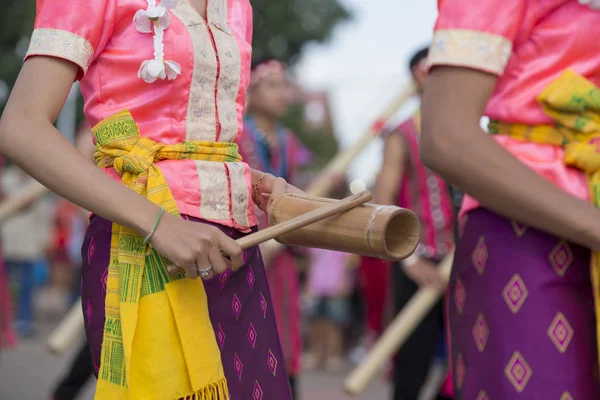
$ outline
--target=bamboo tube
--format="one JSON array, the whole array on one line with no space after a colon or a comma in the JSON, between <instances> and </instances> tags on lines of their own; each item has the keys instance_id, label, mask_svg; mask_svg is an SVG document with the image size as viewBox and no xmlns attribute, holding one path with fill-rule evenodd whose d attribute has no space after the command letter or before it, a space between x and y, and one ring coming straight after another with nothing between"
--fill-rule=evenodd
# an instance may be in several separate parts
<instances>
[{"instance_id":1,"label":"bamboo tube","mask_svg":"<svg viewBox=\"0 0 600 400\"><path fill-rule=\"evenodd\" d=\"M431 288L422 288L415 294L380 337L364 359L352 372L344 382L344 390L347 394L355 396L361 393L376 374L385 364L402 346L414 330L444 293ZM453 252L444 258L440 264L439 271L445 281L449 280L453 259Z\"/></svg>"},{"instance_id":2,"label":"bamboo tube","mask_svg":"<svg viewBox=\"0 0 600 400\"><path fill-rule=\"evenodd\" d=\"M25 192L10 196L0 203L0 222L10 218L15 213L30 203L38 200L42 197L50 192L47 188L36 181L32 180L31 184Z\"/></svg>"},{"instance_id":3,"label":"bamboo tube","mask_svg":"<svg viewBox=\"0 0 600 400\"><path fill-rule=\"evenodd\" d=\"M337 181L336 177L342 176L358 154L362 152L372 140L379 136L387 123L406 102L409 99L415 94L415 85L411 83L405 87L401 93L389 104L380 116L370 128L351 146L338 153L330 162L327 166L313 181L306 191L307 195L318 197L323 197L327 195L330 190L332 185Z\"/></svg>"},{"instance_id":4,"label":"bamboo tube","mask_svg":"<svg viewBox=\"0 0 600 400\"><path fill-rule=\"evenodd\" d=\"M78 336L83 333L84 324L81 299L80 299L71 307L66 316L50 336L46 344L48 351L55 355L59 355L60 354L75 342Z\"/></svg>"}]
</instances>

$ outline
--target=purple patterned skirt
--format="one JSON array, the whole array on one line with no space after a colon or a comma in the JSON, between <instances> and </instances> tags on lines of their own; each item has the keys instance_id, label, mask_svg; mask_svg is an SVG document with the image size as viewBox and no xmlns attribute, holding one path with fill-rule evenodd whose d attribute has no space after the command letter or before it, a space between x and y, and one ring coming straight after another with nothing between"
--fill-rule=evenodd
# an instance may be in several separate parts
<instances>
[{"instance_id":1,"label":"purple patterned skirt","mask_svg":"<svg viewBox=\"0 0 600 400\"><path fill-rule=\"evenodd\" d=\"M217 340L220 346L223 365L228 384L231 400L256 400L267 399L288 400L292 398L277 330L269 288L261 256L257 246L246 251L246 265L236 272L229 271L204 283L208 299L209 312ZM97 376L99 368L105 316L106 279L110 255L111 223L94 215L87 231L83 245L82 286L82 302L86 325L86 331L94 365L94 370ZM234 229L216 225L230 237L237 239L244 235ZM190 221L205 223L190 217Z\"/></svg>"},{"instance_id":2,"label":"purple patterned skirt","mask_svg":"<svg viewBox=\"0 0 600 400\"><path fill-rule=\"evenodd\" d=\"M504 218L482 207L469 213L457 250L451 279L450 316L455 399L472 400L523 399L600 400L594 306L590 278L590 251L547 234Z\"/></svg>"}]
</instances>

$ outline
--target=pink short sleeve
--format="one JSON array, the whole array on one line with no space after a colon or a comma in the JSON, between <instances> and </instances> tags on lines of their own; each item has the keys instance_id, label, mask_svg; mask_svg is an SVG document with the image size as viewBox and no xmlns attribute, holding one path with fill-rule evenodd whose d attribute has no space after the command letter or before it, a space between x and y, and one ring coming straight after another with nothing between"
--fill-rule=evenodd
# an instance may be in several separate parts
<instances>
[{"instance_id":1,"label":"pink short sleeve","mask_svg":"<svg viewBox=\"0 0 600 400\"><path fill-rule=\"evenodd\" d=\"M435 26L435 31L429 55L429 66L440 65L460 66L480 70L498 75L502 74L511 55L513 44L523 18L525 0L495 0L477 1L455 0L438 0L439 16Z\"/></svg>"},{"instance_id":2,"label":"pink short sleeve","mask_svg":"<svg viewBox=\"0 0 600 400\"><path fill-rule=\"evenodd\" d=\"M37 0L35 25L26 59L32 56L46 56L62 58L78 65L84 75L92 62L102 51L112 33L115 21L116 5L116 0Z\"/></svg>"}]
</instances>

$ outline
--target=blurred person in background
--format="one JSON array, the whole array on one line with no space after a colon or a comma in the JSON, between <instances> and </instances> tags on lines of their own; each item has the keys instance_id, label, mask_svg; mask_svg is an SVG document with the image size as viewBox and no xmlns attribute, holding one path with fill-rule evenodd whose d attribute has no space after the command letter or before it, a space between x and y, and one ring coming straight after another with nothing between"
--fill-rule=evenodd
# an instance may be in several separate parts
<instances>
[{"instance_id":1,"label":"blurred person in background","mask_svg":"<svg viewBox=\"0 0 600 400\"><path fill-rule=\"evenodd\" d=\"M15 288L16 303L15 328L17 333L23 337L32 336L35 332L35 321L34 302L38 283L35 276L48 269L46 250L50 235L51 225L51 217L55 204L54 200L48 197L44 197L38 200L32 201L1 224L0 228L4 255L10 279ZM29 175L13 164L5 169L2 181L4 192L13 195L18 195L30 189L35 182Z\"/></svg>"},{"instance_id":2,"label":"blurred person in background","mask_svg":"<svg viewBox=\"0 0 600 400\"><path fill-rule=\"evenodd\" d=\"M400 312L421 287L430 287L441 290L445 289L445 283L438 272L437 265L453 247L454 219L450 189L443 179L423 165L419 156L420 126L420 111L413 115L385 138L384 157L375 188L375 199L380 204L396 205L414 211L419 217L421 224L421 240L414 254L407 259L393 266L392 273L395 309L396 313ZM434 360L439 354L439 344L445 342L445 326L442 299L424 318L396 355L393 376L394 385L393 400L416 400L425 382ZM423 92L427 75L427 60L428 48L423 48L410 59L409 67L419 94ZM440 394L439 399L446 398Z\"/></svg>"},{"instance_id":3,"label":"blurred person in background","mask_svg":"<svg viewBox=\"0 0 600 400\"><path fill-rule=\"evenodd\" d=\"M3 348L16 345L16 338L13 329L13 306L10 297L10 288L5 263L2 252L2 248L0 245L0 354ZM4 157L0 156L0 173L4 172L3 171L5 161ZM3 189L0 185L0 201L5 200Z\"/></svg>"},{"instance_id":4,"label":"blurred person in background","mask_svg":"<svg viewBox=\"0 0 600 400\"><path fill-rule=\"evenodd\" d=\"M600 20L600 3L595 0L555 0L547 2L520 0L473 2L441 0L429 59L431 68L423 100L423 131L421 145L422 160L466 193L460 213L460 231L450 283L450 314L454 381L457 399L599 399L598 356L600 304L600 216L599 177L600 155L600 43L589 34L597 31ZM489 117L488 134L479 126L482 114Z\"/></svg>"},{"instance_id":5,"label":"blurred person in background","mask_svg":"<svg viewBox=\"0 0 600 400\"><path fill-rule=\"evenodd\" d=\"M350 315L349 295L351 291L353 282L351 270L351 262L357 259L348 253L319 249L308 249L309 263L308 276L304 293L307 303L311 305L309 315L308 352L304 355L303 366L307 369L314 369L322 364L327 372L337 372L341 369L344 340L344 328L349 321Z\"/></svg>"},{"instance_id":6,"label":"blurred person in background","mask_svg":"<svg viewBox=\"0 0 600 400\"><path fill-rule=\"evenodd\" d=\"M247 113L244 119L244 128L238 140L240 154L250 167L265 171L294 183L297 168L308 162L307 153L292 131L281 124L281 120L288 111L291 101L291 88L286 65L274 58L266 58L252 63L250 83L248 93ZM298 399L298 392L296 378L301 369L301 351L302 347L299 279L296 258L299 254L286 246L274 252L272 241L261 247L275 311L276 321L280 336L287 368L294 397ZM257 209L259 225L263 227L268 226L266 214Z\"/></svg>"}]
</instances>

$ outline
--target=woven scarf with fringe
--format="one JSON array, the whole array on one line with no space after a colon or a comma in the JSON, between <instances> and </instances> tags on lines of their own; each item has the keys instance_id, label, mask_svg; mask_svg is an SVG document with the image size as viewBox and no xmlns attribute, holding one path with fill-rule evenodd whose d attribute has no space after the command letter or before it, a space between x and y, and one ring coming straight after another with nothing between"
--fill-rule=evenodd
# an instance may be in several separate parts
<instances>
[{"instance_id":1,"label":"woven scarf with fringe","mask_svg":"<svg viewBox=\"0 0 600 400\"><path fill-rule=\"evenodd\" d=\"M105 307L106 315L96 399L105 400L129 399L134 400L151 399L172 400L183 399L206 400L229 400L227 384L214 331L209 318L207 299L202 280L185 279L183 275L169 276L164 268L169 263L149 245L143 245L144 239L137 233L113 222ZM218 162L241 162L236 143L188 142L171 145L164 145L140 136L139 128L129 112L123 111L102 121L92 129L96 140L95 161L100 168L113 167L122 178L123 184L173 214L179 216L175 200L162 173L155 163L159 160L198 160Z\"/></svg>"}]
</instances>

